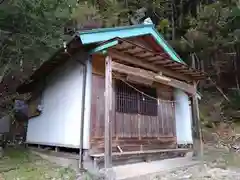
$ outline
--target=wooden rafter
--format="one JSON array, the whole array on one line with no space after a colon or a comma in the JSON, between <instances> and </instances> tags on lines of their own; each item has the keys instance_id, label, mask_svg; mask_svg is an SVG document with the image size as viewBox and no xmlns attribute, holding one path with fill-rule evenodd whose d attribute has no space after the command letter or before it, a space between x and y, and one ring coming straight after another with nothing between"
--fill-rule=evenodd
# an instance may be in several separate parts
<instances>
[{"instance_id":1,"label":"wooden rafter","mask_svg":"<svg viewBox=\"0 0 240 180\"><path fill-rule=\"evenodd\" d=\"M185 64L181 64L183 63L173 61L170 57L166 52L158 53L155 52L143 46L130 41L125 39L117 38L115 38L111 40L112 41L115 41L119 43L113 45L110 47L108 47L108 51L112 53L118 57L112 57L119 60L123 60L127 62L144 68L147 69L160 72L160 71L164 71L163 73L171 74L172 77L176 77L178 79L189 81L198 80L202 79L206 76L205 73L199 71L195 69L190 68ZM103 43L102 45L105 43L109 43L110 41L109 39L109 41ZM125 56L126 57L121 57L121 56Z\"/></svg>"},{"instance_id":2,"label":"wooden rafter","mask_svg":"<svg viewBox=\"0 0 240 180\"><path fill-rule=\"evenodd\" d=\"M143 51L141 48L135 47L134 48L128 49L128 52L132 54L137 53L142 53Z\"/></svg>"},{"instance_id":3,"label":"wooden rafter","mask_svg":"<svg viewBox=\"0 0 240 180\"><path fill-rule=\"evenodd\" d=\"M179 67L179 64L172 61L166 64L165 63L165 67Z\"/></svg>"},{"instance_id":4,"label":"wooden rafter","mask_svg":"<svg viewBox=\"0 0 240 180\"><path fill-rule=\"evenodd\" d=\"M134 45L122 42L123 43L118 44L117 49L120 50L134 49L136 47Z\"/></svg>"},{"instance_id":5,"label":"wooden rafter","mask_svg":"<svg viewBox=\"0 0 240 180\"><path fill-rule=\"evenodd\" d=\"M136 48L139 49L137 52L132 54L134 57L139 57L144 59L145 60L154 64L158 64L160 65L168 63L165 67L167 67L174 71L176 71L185 70L185 69L190 71L191 72L189 75L193 77L196 78L201 77L199 76L204 76L204 73L202 72L197 72L197 70L191 69L186 65L184 64L172 61L167 53L163 52L164 53L157 53L142 46L134 43L130 41L121 39L120 41L124 41L124 43L133 45L134 47L134 44ZM143 55L143 53L147 53L147 55ZM195 74L194 77L192 74L192 73ZM141 52L140 50L141 48L142 50ZM132 50L128 50L126 51L130 51ZM165 61L166 59L167 61L167 62ZM173 62L172 64L170 63ZM138 54L139 53L141 54Z\"/></svg>"},{"instance_id":6,"label":"wooden rafter","mask_svg":"<svg viewBox=\"0 0 240 180\"><path fill-rule=\"evenodd\" d=\"M151 62L151 61L155 61L160 59L164 59L161 55L162 54L157 55L154 55L153 57L146 59Z\"/></svg>"},{"instance_id":7,"label":"wooden rafter","mask_svg":"<svg viewBox=\"0 0 240 180\"><path fill-rule=\"evenodd\" d=\"M152 53L148 52L144 52L146 51L136 54L137 57L144 58L152 57Z\"/></svg>"},{"instance_id":8,"label":"wooden rafter","mask_svg":"<svg viewBox=\"0 0 240 180\"><path fill-rule=\"evenodd\" d=\"M169 63L170 62L171 62L173 61L169 59L166 59L159 61L160 60L152 62L155 64L159 64L164 65L165 68L165 65Z\"/></svg>"},{"instance_id":9,"label":"wooden rafter","mask_svg":"<svg viewBox=\"0 0 240 180\"><path fill-rule=\"evenodd\" d=\"M132 64L141 67L145 69L147 69L151 70L155 72L161 72L166 75L172 77L174 77L181 80L191 81L191 78L189 76L181 74L177 74L163 67L160 67L143 61L138 58L136 58L128 54L114 50L115 49L110 49L108 52L110 56L114 59L124 61L130 64Z\"/></svg>"}]
</instances>

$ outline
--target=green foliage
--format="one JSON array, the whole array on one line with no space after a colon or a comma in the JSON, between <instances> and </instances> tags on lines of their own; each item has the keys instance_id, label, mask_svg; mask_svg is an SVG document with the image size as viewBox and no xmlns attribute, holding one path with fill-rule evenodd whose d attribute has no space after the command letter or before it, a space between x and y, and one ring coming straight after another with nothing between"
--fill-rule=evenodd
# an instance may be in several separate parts
<instances>
[{"instance_id":1,"label":"green foliage","mask_svg":"<svg viewBox=\"0 0 240 180\"><path fill-rule=\"evenodd\" d=\"M0 6L0 24L1 30L4 30L8 34L6 38L2 41L1 47L0 67L6 67L6 65L10 64L8 69L12 70L15 69L19 69L23 64L27 64L31 66L36 67L49 57L56 49L60 47L64 40L63 28L63 24L69 19L71 12L69 8L69 2L62 0L42 0L38 1L30 0L11 0L6 3Z\"/></svg>"},{"instance_id":2,"label":"green foliage","mask_svg":"<svg viewBox=\"0 0 240 180\"><path fill-rule=\"evenodd\" d=\"M239 56L240 52L238 51L240 42L240 31L239 27L240 21L240 4L239 0L220 0L206 5L203 1L174 1L154 0L147 1L143 0L126 0L122 1L118 0L40 0L6 0L0 7L0 83L3 76L7 74L11 71L20 69L23 71L28 67L37 68L41 63L49 58L58 48L62 46L64 41L71 37L64 35L64 27L68 22L73 22L76 30L80 29L86 24L95 22L103 27L112 27L116 26L129 25L129 18L133 13L142 8L147 9L147 15L156 18L157 28L165 37L171 31L175 30L175 37L174 41L170 42L185 60L189 59L191 53L195 52L200 59L198 63L205 66L210 64L210 69L203 69L208 73L214 75L220 84L222 84L221 73L230 71L235 72L226 65L231 64L233 58L227 55L226 52L234 52ZM192 4L188 8L186 4ZM196 9L198 13L192 13ZM176 8L173 11L172 7Z\"/></svg>"},{"instance_id":3,"label":"green foliage","mask_svg":"<svg viewBox=\"0 0 240 180\"><path fill-rule=\"evenodd\" d=\"M231 102L227 102L225 100L222 104L222 108L225 116L229 119L240 120L240 90L236 89L231 90L228 94L230 101Z\"/></svg>"},{"instance_id":4,"label":"green foliage","mask_svg":"<svg viewBox=\"0 0 240 180\"><path fill-rule=\"evenodd\" d=\"M127 8L125 8L124 1L110 0L104 0L104 2L100 7L99 5L100 12L102 16L102 20L104 28L105 27L112 27L126 25L128 24L128 15L129 9Z\"/></svg>"},{"instance_id":5,"label":"green foliage","mask_svg":"<svg viewBox=\"0 0 240 180\"><path fill-rule=\"evenodd\" d=\"M152 0L150 1L136 0L131 1L107 0L92 1L88 0L82 1L72 0L68 1L60 0L42 0L38 1L32 0L12 0L0 5L0 24L1 32L7 32L1 37L0 68L9 70L18 68L24 64L30 64L37 67L53 53L56 49L60 47L67 38L63 33L63 26L70 20L74 20L79 28L88 21L94 21L106 27L128 25L129 15L130 10L134 12L138 9L144 7L154 16L157 14L164 14L161 12L169 11L169 7L165 6L166 2L162 0ZM239 31L234 26L240 13L239 0L227 1L222 0L208 5L202 5L196 18L189 13L183 17L184 26L183 26L187 39L194 44L195 51L201 51L209 48L216 49L223 45L227 45L239 38ZM157 28L164 34L171 29L169 17L158 15L159 21ZM189 50L182 40L180 36L176 36L179 38L179 45L184 47L180 50L187 51ZM178 19L176 16L176 29L180 27L180 15ZM180 14L186 14L186 12L181 11Z\"/></svg>"},{"instance_id":6,"label":"green foliage","mask_svg":"<svg viewBox=\"0 0 240 180\"><path fill-rule=\"evenodd\" d=\"M86 2L81 2L78 4L73 8L72 7L72 12L70 18L71 16L71 20L75 20L79 27L87 21L101 21L102 19L101 15L98 8L94 5L90 4L89 2L85 1Z\"/></svg>"},{"instance_id":7,"label":"green foliage","mask_svg":"<svg viewBox=\"0 0 240 180\"><path fill-rule=\"evenodd\" d=\"M232 19L231 21L230 16L232 10L232 6L225 6L225 4L221 2L217 2L212 4L204 6L200 11L197 17L195 18L191 18L190 21L190 26L193 27L189 29L187 34L187 38L195 43L193 45L197 45L196 50L197 51L211 47L214 50L229 43L234 41L234 36L232 36L233 31L235 30L231 28Z\"/></svg>"},{"instance_id":8,"label":"green foliage","mask_svg":"<svg viewBox=\"0 0 240 180\"><path fill-rule=\"evenodd\" d=\"M164 19L160 20L160 21L157 27L157 28L160 32L164 34L166 32L170 25L169 26L169 22L168 19Z\"/></svg>"}]
</instances>

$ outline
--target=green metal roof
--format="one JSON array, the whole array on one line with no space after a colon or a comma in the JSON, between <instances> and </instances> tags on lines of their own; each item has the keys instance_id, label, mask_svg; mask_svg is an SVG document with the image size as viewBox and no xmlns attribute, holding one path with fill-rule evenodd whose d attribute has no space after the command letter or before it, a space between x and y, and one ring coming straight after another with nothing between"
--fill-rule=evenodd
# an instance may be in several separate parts
<instances>
[{"instance_id":1,"label":"green metal roof","mask_svg":"<svg viewBox=\"0 0 240 180\"><path fill-rule=\"evenodd\" d=\"M139 37L137 36L151 35L156 41L172 59L173 60L181 63L185 63L173 49L167 42L163 37L154 27L154 25L150 24L140 24L142 25L127 26L121 27L107 28L103 28L85 31L78 32L77 35L80 37L82 44L88 44L101 42L109 40L117 37L122 38Z\"/></svg>"}]
</instances>

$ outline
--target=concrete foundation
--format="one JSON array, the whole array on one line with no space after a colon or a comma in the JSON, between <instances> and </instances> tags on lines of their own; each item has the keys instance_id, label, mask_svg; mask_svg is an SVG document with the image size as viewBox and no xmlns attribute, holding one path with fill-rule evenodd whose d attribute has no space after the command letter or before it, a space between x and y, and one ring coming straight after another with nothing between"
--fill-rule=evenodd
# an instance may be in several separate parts
<instances>
[{"instance_id":1,"label":"concrete foundation","mask_svg":"<svg viewBox=\"0 0 240 180\"><path fill-rule=\"evenodd\" d=\"M129 180L148 179L151 177L153 178L163 172L170 171L183 167L195 164L199 162L192 160L192 153L188 153L185 157L180 157L171 159L157 160L148 162L144 162L129 164L115 166L112 168L107 170L103 169L98 169L94 167L93 159L89 156L88 151L84 151L84 168L86 168L88 173L98 176L99 175L106 175L111 176L110 179L125 180ZM34 148L36 149L32 149L32 152L47 160L60 166L68 167L74 169L76 172L76 174L79 174L78 167L79 160L79 155L77 154L58 152Z\"/></svg>"}]
</instances>

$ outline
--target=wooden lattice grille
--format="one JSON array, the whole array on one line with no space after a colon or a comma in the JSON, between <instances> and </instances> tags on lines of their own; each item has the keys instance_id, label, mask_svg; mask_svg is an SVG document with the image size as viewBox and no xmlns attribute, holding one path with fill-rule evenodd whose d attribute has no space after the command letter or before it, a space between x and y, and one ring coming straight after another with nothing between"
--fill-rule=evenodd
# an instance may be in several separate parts
<instances>
[{"instance_id":1,"label":"wooden lattice grille","mask_svg":"<svg viewBox=\"0 0 240 180\"><path fill-rule=\"evenodd\" d=\"M116 110L117 112L133 114L138 114L152 116L157 116L157 100L154 98L157 98L157 93L155 88L137 85L136 84L132 85L137 88L139 91L136 90L124 83L120 81L116 81Z\"/></svg>"}]
</instances>

